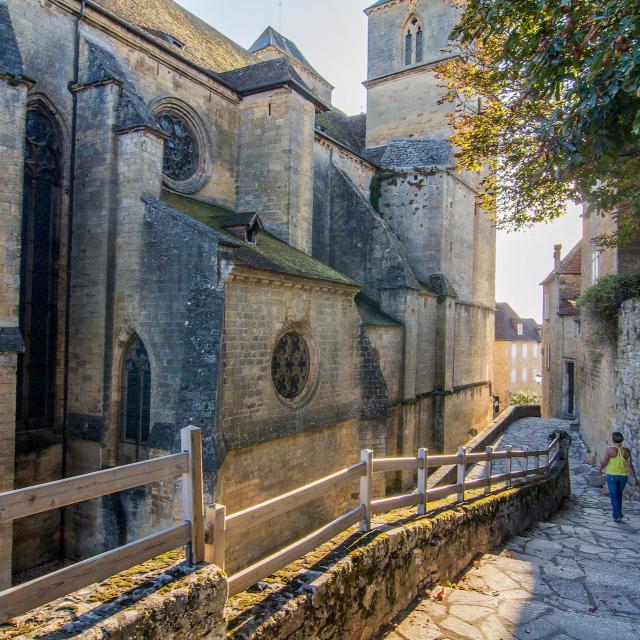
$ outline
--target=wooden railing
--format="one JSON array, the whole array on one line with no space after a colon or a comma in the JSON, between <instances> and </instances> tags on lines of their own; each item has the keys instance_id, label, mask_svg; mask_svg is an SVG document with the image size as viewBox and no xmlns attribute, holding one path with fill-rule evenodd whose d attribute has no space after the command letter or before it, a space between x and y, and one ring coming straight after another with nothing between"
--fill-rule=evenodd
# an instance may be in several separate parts
<instances>
[{"instance_id":1,"label":"wooden railing","mask_svg":"<svg viewBox=\"0 0 640 640\"><path fill-rule=\"evenodd\" d=\"M178 476L182 476L184 522L170 528L11 588L0 593L0 623L36 607L108 578L120 572L180 547L187 546L187 561L194 564L204 561L203 482L202 475L202 446L200 429L188 427L181 431L182 453L11 491L0 494L0 524L14 520Z\"/></svg>"},{"instance_id":2,"label":"wooden railing","mask_svg":"<svg viewBox=\"0 0 640 640\"><path fill-rule=\"evenodd\" d=\"M503 451L495 451L489 446L484 453L468 453L462 446L456 455L430 455L426 449L420 449L416 457L374 459L372 451L363 449L359 463L293 491L227 516L225 506L217 504L208 507L205 528L205 559L224 568L226 538L243 533L351 483L360 482L359 506L303 538L229 577L229 594L233 595L243 591L359 522L361 532L370 531L372 516L402 508L416 506L419 516L427 512L428 502L455 495L457 502L464 501L466 490L484 488L485 493L490 493L493 485L504 482L508 488L516 478L527 480L532 476L547 473L559 454L559 435L543 450L518 450L508 447ZM373 500L373 474L396 471L417 471L417 489L413 493ZM428 471L447 465L457 465L457 483L448 486L427 488ZM487 463L482 478L466 479L467 468L478 463ZM505 459L507 471L499 474L493 474L493 462ZM522 470L513 470L514 459L523 459Z\"/></svg>"},{"instance_id":3,"label":"wooden railing","mask_svg":"<svg viewBox=\"0 0 640 640\"><path fill-rule=\"evenodd\" d=\"M0 623L4 621L182 546L186 546L187 561L194 565L204 561L225 567L226 536L237 536L358 480L360 484L358 506L303 538L231 576L228 581L230 595L237 594L299 558L359 522L361 532L370 531L372 516L398 509L416 506L418 515L426 514L429 501L441 499L455 494L457 501L463 501L467 490L484 487L485 493L490 493L493 484L504 482L511 487L512 480L547 473L559 453L559 436L544 450L515 450L495 451L489 446L484 453L468 453L463 447L454 455L429 455L428 449L420 449L416 457L374 459L372 450L362 450L359 463L280 496L227 516L225 505L215 504L203 509L202 447L200 429L189 427L181 431L182 453L7 492L0 494L0 524L13 520L181 475L183 492L184 522L139 540L11 588L0 593ZM398 471L417 471L417 488L413 493L373 500L373 474ZM448 486L427 488L428 470L457 464L457 483ZM484 477L470 480L466 478L468 466L486 462ZM493 461L507 460L507 472L493 475ZM512 464L513 459L524 459L523 470L513 471Z\"/></svg>"}]
</instances>

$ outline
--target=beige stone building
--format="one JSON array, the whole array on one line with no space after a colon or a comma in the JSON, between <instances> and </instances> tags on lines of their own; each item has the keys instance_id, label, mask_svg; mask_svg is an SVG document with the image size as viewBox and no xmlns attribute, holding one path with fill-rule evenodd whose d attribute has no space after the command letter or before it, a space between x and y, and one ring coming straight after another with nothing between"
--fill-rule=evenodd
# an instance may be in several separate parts
<instances>
[{"instance_id":1,"label":"beige stone building","mask_svg":"<svg viewBox=\"0 0 640 640\"><path fill-rule=\"evenodd\" d=\"M207 499L225 503L231 513L346 466L367 446L378 455L412 455L419 446L450 452L481 430L490 419L494 324L495 231L474 204L479 175L457 173L433 69L457 16L454 3L441 0L386 0L369 7L368 114L350 118L331 106L331 84L319 75L295 44L269 27L247 51L170 0L0 0L0 322L0 491L101 469L178 450L180 428L193 423L203 429ZM60 558L81 558L137 538L180 516L175 486L167 483L122 493L14 523L0 531L0 585L9 584L14 573ZM341 510L352 498L347 492L310 505L305 516L262 528L257 537L230 541L231 570L241 555L246 563L297 537ZM379 492L395 485L397 478L379 479Z\"/></svg>"},{"instance_id":2,"label":"beige stone building","mask_svg":"<svg viewBox=\"0 0 640 640\"><path fill-rule=\"evenodd\" d=\"M494 407L494 412L502 411L511 405L511 398L514 393L528 392L541 397L542 359L540 326L533 318L522 319L508 303L497 303L495 319L494 376L493 394L500 404Z\"/></svg>"},{"instance_id":3,"label":"beige stone building","mask_svg":"<svg viewBox=\"0 0 640 640\"><path fill-rule=\"evenodd\" d=\"M577 380L580 357L581 323L578 309L574 303L581 291L582 242L580 242L562 259L562 245L556 245L554 249L554 269L541 284L543 288L542 373L542 411L544 417L567 418L577 418L580 414L580 394Z\"/></svg>"}]
</instances>

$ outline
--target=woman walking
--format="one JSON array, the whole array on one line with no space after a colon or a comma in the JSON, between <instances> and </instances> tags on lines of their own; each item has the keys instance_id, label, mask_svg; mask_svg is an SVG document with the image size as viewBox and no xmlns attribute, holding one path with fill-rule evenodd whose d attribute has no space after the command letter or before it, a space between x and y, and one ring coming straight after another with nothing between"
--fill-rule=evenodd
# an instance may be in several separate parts
<instances>
[{"instance_id":1,"label":"woman walking","mask_svg":"<svg viewBox=\"0 0 640 640\"><path fill-rule=\"evenodd\" d=\"M613 446L608 448L600 466L601 473L606 467L606 479L612 506L614 522L619 522L623 519L622 506L622 496L630 475L632 477L634 484L638 483L636 474L631 457L631 453L628 448L621 446L624 439L623 435L619 432L614 432L612 435Z\"/></svg>"}]
</instances>

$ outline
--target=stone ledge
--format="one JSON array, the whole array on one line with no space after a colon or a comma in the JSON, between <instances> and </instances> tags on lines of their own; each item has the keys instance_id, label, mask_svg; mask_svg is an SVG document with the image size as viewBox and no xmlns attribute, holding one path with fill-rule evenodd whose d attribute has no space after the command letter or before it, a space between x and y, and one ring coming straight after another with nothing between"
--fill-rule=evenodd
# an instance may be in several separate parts
<instances>
[{"instance_id":1,"label":"stone ledge","mask_svg":"<svg viewBox=\"0 0 640 640\"><path fill-rule=\"evenodd\" d=\"M506 490L422 517L410 516L410 512L394 512L397 522L380 526L370 534L359 537L354 530L342 536L340 548L318 550L312 555L316 561L296 563L298 571L293 566L280 573L294 573L284 585L278 574L260 584L271 591L262 595L255 593L240 594L230 600L227 612L229 623L228 637L239 640L306 640L310 638L367 640L398 613L406 608L422 589L453 579L480 553L486 552L527 528L532 522L546 518L555 512L570 491L567 462L557 464L551 476L533 483Z\"/></svg>"},{"instance_id":2,"label":"stone ledge","mask_svg":"<svg viewBox=\"0 0 640 640\"><path fill-rule=\"evenodd\" d=\"M226 579L215 565L203 565L193 569L184 563L182 550L169 553L117 575L103 582L83 589L0 625L1 640L17 639L59 640L72 637L88 640L155 638L223 640L226 630L223 612L228 591Z\"/></svg>"}]
</instances>

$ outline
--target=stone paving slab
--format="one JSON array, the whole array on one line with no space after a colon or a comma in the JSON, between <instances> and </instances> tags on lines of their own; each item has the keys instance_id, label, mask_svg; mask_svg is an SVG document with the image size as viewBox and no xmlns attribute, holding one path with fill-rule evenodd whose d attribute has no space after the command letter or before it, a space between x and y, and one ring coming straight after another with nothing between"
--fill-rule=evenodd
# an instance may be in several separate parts
<instances>
[{"instance_id":1,"label":"stone paving slab","mask_svg":"<svg viewBox=\"0 0 640 640\"><path fill-rule=\"evenodd\" d=\"M392 640L640 640L640 503L625 502L625 521L613 524L609 499L599 487L589 487L594 468L585 463L586 449L577 434L572 434L573 442L570 453L572 495L548 522L539 522L492 554L484 555L465 572L457 584L436 588L429 592L383 637ZM528 418L515 422L494 446L500 450L509 443L515 447L544 448L551 431L570 428L566 421ZM476 477L483 473L483 465L477 465L468 475Z\"/></svg>"}]
</instances>

